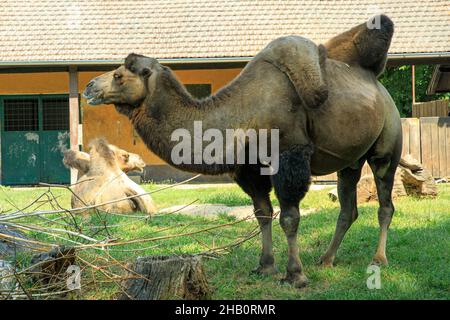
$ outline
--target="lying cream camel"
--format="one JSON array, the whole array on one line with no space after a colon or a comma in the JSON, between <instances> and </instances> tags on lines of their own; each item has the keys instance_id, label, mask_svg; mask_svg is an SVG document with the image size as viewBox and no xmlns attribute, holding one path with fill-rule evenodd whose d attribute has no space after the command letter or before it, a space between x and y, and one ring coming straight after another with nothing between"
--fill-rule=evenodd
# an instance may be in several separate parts
<instances>
[{"instance_id":1,"label":"lying cream camel","mask_svg":"<svg viewBox=\"0 0 450 320\"><path fill-rule=\"evenodd\" d=\"M63 161L65 165L78 170L78 182L71 188L74 193L71 200L72 208L77 208L89 205L96 205L132 196L141 195L141 196L113 203L104 204L98 208L104 211L118 213L128 213L137 211L149 214L156 212L156 208L150 195L146 194L144 190L127 176L125 172L136 171L142 171L145 166L145 164L139 155L131 153L109 144L103 139L96 139L91 142L89 154L84 152L69 150L65 152Z\"/></svg>"}]
</instances>

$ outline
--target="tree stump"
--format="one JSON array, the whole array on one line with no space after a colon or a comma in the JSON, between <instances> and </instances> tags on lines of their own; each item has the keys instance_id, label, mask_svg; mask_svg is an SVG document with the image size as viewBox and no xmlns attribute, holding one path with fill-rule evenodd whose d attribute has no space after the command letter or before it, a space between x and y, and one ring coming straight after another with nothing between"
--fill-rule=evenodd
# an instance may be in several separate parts
<instances>
[{"instance_id":1,"label":"tree stump","mask_svg":"<svg viewBox=\"0 0 450 320\"><path fill-rule=\"evenodd\" d=\"M15 269L13 265L9 262L4 260L0 260L0 300L14 298L14 294L10 294L18 289L18 284L14 275Z\"/></svg>"},{"instance_id":2,"label":"tree stump","mask_svg":"<svg viewBox=\"0 0 450 320\"><path fill-rule=\"evenodd\" d=\"M414 159L409 155L407 155L401 159L395 175L392 193L392 198L396 198L408 195L423 196L437 196L437 186L432 175L428 170L424 168L420 162ZM360 179L357 186L357 200L358 204L376 200L378 200L376 187L374 178L372 174L367 174ZM333 189L327 194L332 201L337 201L337 189Z\"/></svg>"},{"instance_id":3,"label":"tree stump","mask_svg":"<svg viewBox=\"0 0 450 320\"><path fill-rule=\"evenodd\" d=\"M30 276L34 283L45 289L54 292L67 290L67 279L69 275L67 272L70 265L75 265L76 257L76 250L71 247L59 246L47 252L37 254L32 257L31 262L32 268L31 266L30 271L25 273Z\"/></svg>"},{"instance_id":4,"label":"tree stump","mask_svg":"<svg viewBox=\"0 0 450 320\"><path fill-rule=\"evenodd\" d=\"M128 279L123 282L123 292L118 299L125 300L133 299L138 300L180 299L197 300L209 299L210 292L202 264L202 260L200 256L190 255L182 255L178 256L156 256L138 257L128 274Z\"/></svg>"},{"instance_id":5,"label":"tree stump","mask_svg":"<svg viewBox=\"0 0 450 320\"><path fill-rule=\"evenodd\" d=\"M18 230L5 225L0 224L0 234L5 234L5 235L14 237L17 239L10 239L6 238L4 239L0 237L0 258L3 258L15 256L17 253L28 250L34 246L24 241L28 239L25 234Z\"/></svg>"},{"instance_id":6,"label":"tree stump","mask_svg":"<svg viewBox=\"0 0 450 320\"><path fill-rule=\"evenodd\" d=\"M423 167L421 163L413 158L409 155L407 155L400 160L401 177L405 187L407 193L419 196L433 196L433 197L437 195L437 186L432 175L428 170Z\"/></svg>"}]
</instances>

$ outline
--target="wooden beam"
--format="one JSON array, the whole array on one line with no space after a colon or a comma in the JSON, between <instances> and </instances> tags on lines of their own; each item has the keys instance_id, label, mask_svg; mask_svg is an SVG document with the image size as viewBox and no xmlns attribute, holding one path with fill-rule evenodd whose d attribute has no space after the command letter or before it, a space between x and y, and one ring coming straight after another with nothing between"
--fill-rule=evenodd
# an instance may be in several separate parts
<instances>
[{"instance_id":1,"label":"wooden beam","mask_svg":"<svg viewBox=\"0 0 450 320\"><path fill-rule=\"evenodd\" d=\"M70 137L70 149L78 151L79 149L78 139L79 121L79 104L78 81L78 75L77 68L74 66L69 68L69 99ZM77 179L77 170L72 168L71 171L71 184L75 183Z\"/></svg>"}]
</instances>

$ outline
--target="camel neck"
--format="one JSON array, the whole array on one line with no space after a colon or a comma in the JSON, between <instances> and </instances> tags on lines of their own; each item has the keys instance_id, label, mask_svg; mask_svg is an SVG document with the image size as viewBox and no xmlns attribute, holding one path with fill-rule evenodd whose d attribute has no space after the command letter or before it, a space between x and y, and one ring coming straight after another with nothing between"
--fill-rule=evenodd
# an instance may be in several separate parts
<instances>
[{"instance_id":1,"label":"camel neck","mask_svg":"<svg viewBox=\"0 0 450 320\"><path fill-rule=\"evenodd\" d=\"M155 82L153 92L146 98L141 106L133 111L130 116L132 122L138 133L151 151L152 151L168 163L182 170L207 174L219 174L231 171L231 166L224 164L214 164L210 165L202 164L186 164L174 164L171 155L173 148L179 141L172 141L172 134L178 129L184 130L189 133L192 138L195 135L194 122L201 121L204 130L211 128L217 129L223 131L230 127L228 121L218 121L216 112L225 109L230 109L225 106L228 104L225 97L212 96L202 100L195 99L188 93L184 87L175 77L169 69L162 71ZM220 99L221 104L217 103Z\"/></svg>"}]
</instances>

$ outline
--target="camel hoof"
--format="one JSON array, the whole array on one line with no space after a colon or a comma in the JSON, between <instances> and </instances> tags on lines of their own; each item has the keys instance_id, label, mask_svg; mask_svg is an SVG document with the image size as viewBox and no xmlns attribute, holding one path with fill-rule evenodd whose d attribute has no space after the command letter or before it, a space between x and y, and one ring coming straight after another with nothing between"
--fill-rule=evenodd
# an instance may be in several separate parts
<instances>
[{"instance_id":1,"label":"camel hoof","mask_svg":"<svg viewBox=\"0 0 450 320\"><path fill-rule=\"evenodd\" d=\"M386 257L380 256L375 256L372 261L371 264L371 265L384 266L388 266L388 261Z\"/></svg>"},{"instance_id":2,"label":"camel hoof","mask_svg":"<svg viewBox=\"0 0 450 320\"><path fill-rule=\"evenodd\" d=\"M266 276L273 275L278 273L278 271L274 265L271 265L267 266L259 266L255 269L251 271L251 274L258 275L262 275Z\"/></svg>"},{"instance_id":3,"label":"camel hoof","mask_svg":"<svg viewBox=\"0 0 450 320\"><path fill-rule=\"evenodd\" d=\"M283 284L288 283L299 289L302 288L306 287L309 283L309 281L307 277L303 274L297 273L293 274L287 274L285 278L281 280L282 285Z\"/></svg>"},{"instance_id":4,"label":"camel hoof","mask_svg":"<svg viewBox=\"0 0 450 320\"><path fill-rule=\"evenodd\" d=\"M318 266L319 265L325 268L333 268L333 259L329 259L324 257L321 257L318 262Z\"/></svg>"}]
</instances>

